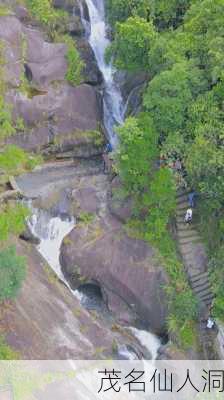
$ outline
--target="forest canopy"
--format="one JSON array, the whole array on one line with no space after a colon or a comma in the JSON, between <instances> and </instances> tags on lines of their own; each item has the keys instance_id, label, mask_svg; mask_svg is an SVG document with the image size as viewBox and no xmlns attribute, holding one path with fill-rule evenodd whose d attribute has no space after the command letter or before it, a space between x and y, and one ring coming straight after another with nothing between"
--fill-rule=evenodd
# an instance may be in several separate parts
<instances>
[{"instance_id":1,"label":"forest canopy","mask_svg":"<svg viewBox=\"0 0 224 400\"><path fill-rule=\"evenodd\" d=\"M106 0L108 20L112 27L113 42L107 53L107 58L111 58L115 66L129 74L145 74L148 78L143 92L142 113L127 119L123 127L118 129L120 140L117 164L119 173L124 185L137 200L137 206L142 205L143 210L138 210L139 215L144 216L146 231L149 236L149 226L155 235L156 227L160 226L156 234L158 239L163 235L174 212L174 201L172 176L165 170L160 174L156 162L161 156L171 161L179 159L185 172L184 183L189 190L194 190L198 195L198 211L199 227L206 243L210 259L211 278L216 296L214 310L218 316L224 318L224 279L214 279L214 275L218 277L224 277L224 268L221 260L224 250L224 72L224 0ZM153 211L156 206L156 212L145 212L151 207ZM144 128L140 121L148 121ZM164 182L169 182L168 186L164 189Z\"/></svg>"}]
</instances>

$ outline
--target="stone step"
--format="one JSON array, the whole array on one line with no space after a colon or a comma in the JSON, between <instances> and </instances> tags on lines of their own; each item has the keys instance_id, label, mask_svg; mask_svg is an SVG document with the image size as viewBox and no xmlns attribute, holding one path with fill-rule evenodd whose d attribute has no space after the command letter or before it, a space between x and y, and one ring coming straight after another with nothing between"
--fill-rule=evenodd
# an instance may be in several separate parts
<instances>
[{"instance_id":1,"label":"stone step","mask_svg":"<svg viewBox=\"0 0 224 400\"><path fill-rule=\"evenodd\" d=\"M180 217L176 217L176 225L178 229L180 225L181 227L183 223L184 226L186 226L186 224L184 220L184 216L178 216Z\"/></svg>"},{"instance_id":2,"label":"stone step","mask_svg":"<svg viewBox=\"0 0 224 400\"><path fill-rule=\"evenodd\" d=\"M212 291L210 287L207 287L202 290L199 290L193 289L194 293L200 298L204 298L205 295L209 295L208 296L212 294Z\"/></svg>"},{"instance_id":3,"label":"stone step","mask_svg":"<svg viewBox=\"0 0 224 400\"><path fill-rule=\"evenodd\" d=\"M197 236L198 237L188 238L179 238L179 243L182 245L186 245L200 243L201 241L201 237Z\"/></svg>"},{"instance_id":4,"label":"stone step","mask_svg":"<svg viewBox=\"0 0 224 400\"><path fill-rule=\"evenodd\" d=\"M188 201L185 201L185 200L177 204L177 208L175 209L180 210L185 210L186 208L186 211L189 207L189 205Z\"/></svg>"},{"instance_id":5,"label":"stone step","mask_svg":"<svg viewBox=\"0 0 224 400\"><path fill-rule=\"evenodd\" d=\"M183 257L184 264L185 264L187 269L190 269L188 268L192 267L196 270L195 271L196 274L199 269L197 263L195 260L195 258L191 255L186 255L181 257Z\"/></svg>"},{"instance_id":6,"label":"stone step","mask_svg":"<svg viewBox=\"0 0 224 400\"><path fill-rule=\"evenodd\" d=\"M189 277L197 272L197 266L191 265L190 265L186 268L186 272L188 276Z\"/></svg>"},{"instance_id":7,"label":"stone step","mask_svg":"<svg viewBox=\"0 0 224 400\"><path fill-rule=\"evenodd\" d=\"M181 238L188 238L198 236L199 238L199 236L198 232L194 229L187 229L189 230L179 231L177 233L178 237Z\"/></svg>"},{"instance_id":8,"label":"stone step","mask_svg":"<svg viewBox=\"0 0 224 400\"><path fill-rule=\"evenodd\" d=\"M208 308L210 308L214 300L215 296L213 294L212 298L209 299L205 301L204 302Z\"/></svg>"},{"instance_id":9,"label":"stone step","mask_svg":"<svg viewBox=\"0 0 224 400\"><path fill-rule=\"evenodd\" d=\"M177 199L176 206L177 204L177 208L185 208L183 207L189 208L189 202L187 196L183 196L183 197Z\"/></svg>"},{"instance_id":10,"label":"stone step","mask_svg":"<svg viewBox=\"0 0 224 400\"><path fill-rule=\"evenodd\" d=\"M177 191L177 198L178 198L185 195L186 196L188 196L190 192L189 190L179 189Z\"/></svg>"},{"instance_id":11,"label":"stone step","mask_svg":"<svg viewBox=\"0 0 224 400\"><path fill-rule=\"evenodd\" d=\"M192 249L184 249L184 246L180 245L180 251L183 257L186 257L192 255L190 256L194 255L192 253Z\"/></svg>"},{"instance_id":12,"label":"stone step","mask_svg":"<svg viewBox=\"0 0 224 400\"><path fill-rule=\"evenodd\" d=\"M183 216L184 217L186 213L187 209L187 208L183 209L176 209L176 212L175 213L177 217L179 217Z\"/></svg>"},{"instance_id":13,"label":"stone step","mask_svg":"<svg viewBox=\"0 0 224 400\"><path fill-rule=\"evenodd\" d=\"M191 283L192 288L196 290L205 288L206 287L212 288L211 287L211 285L208 279L209 278L204 277L206 278L202 278L202 279L195 282Z\"/></svg>"},{"instance_id":14,"label":"stone step","mask_svg":"<svg viewBox=\"0 0 224 400\"><path fill-rule=\"evenodd\" d=\"M205 293L204 295L200 296L200 300L206 303L207 304L210 302L212 302L215 296L214 295L211 291L210 293Z\"/></svg>"},{"instance_id":15,"label":"stone step","mask_svg":"<svg viewBox=\"0 0 224 400\"><path fill-rule=\"evenodd\" d=\"M184 220L184 216L178 216L180 217L176 217L176 225L178 229L183 229L185 227L187 229L192 228L198 230L199 230L199 224L194 221L193 221L189 224L187 224Z\"/></svg>"},{"instance_id":16,"label":"stone step","mask_svg":"<svg viewBox=\"0 0 224 400\"><path fill-rule=\"evenodd\" d=\"M190 226L188 225L184 222L180 223L178 223L177 226L177 228L179 232L184 232L182 231L188 232L191 228L192 230L192 228L196 230L194 225L191 224Z\"/></svg>"},{"instance_id":17,"label":"stone step","mask_svg":"<svg viewBox=\"0 0 224 400\"><path fill-rule=\"evenodd\" d=\"M205 272L201 272L190 277L191 281L191 282L195 282L200 280L202 278L206 277L208 280L208 271L203 271Z\"/></svg>"}]
</instances>

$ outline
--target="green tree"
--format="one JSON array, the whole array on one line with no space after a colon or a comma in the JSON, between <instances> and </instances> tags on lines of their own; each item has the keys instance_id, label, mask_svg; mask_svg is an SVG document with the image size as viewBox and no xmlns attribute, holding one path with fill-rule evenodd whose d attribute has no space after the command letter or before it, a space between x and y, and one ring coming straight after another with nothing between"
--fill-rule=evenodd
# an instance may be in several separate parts
<instances>
[{"instance_id":1,"label":"green tree","mask_svg":"<svg viewBox=\"0 0 224 400\"><path fill-rule=\"evenodd\" d=\"M34 17L35 18L42 23L42 24L47 25L53 30L54 30L57 24L58 20L66 16L68 14L67 13L61 10L57 10L53 7L53 3L52 0L25 0L28 7Z\"/></svg>"},{"instance_id":2,"label":"green tree","mask_svg":"<svg viewBox=\"0 0 224 400\"><path fill-rule=\"evenodd\" d=\"M17 256L16 252L15 247L8 247L0 252L0 302L7 299L14 298L17 294L21 286L26 274L26 263L24 257Z\"/></svg>"},{"instance_id":3,"label":"green tree","mask_svg":"<svg viewBox=\"0 0 224 400\"><path fill-rule=\"evenodd\" d=\"M182 22L183 17L189 6L191 4L191 0L149 0L150 14L154 21L157 27L161 30L166 29L171 26L175 28Z\"/></svg>"},{"instance_id":4,"label":"green tree","mask_svg":"<svg viewBox=\"0 0 224 400\"><path fill-rule=\"evenodd\" d=\"M0 220L0 241L7 241L10 235L13 234L20 235L18 234L22 233L25 228L25 220L29 213L27 208L20 204L17 204L13 206L7 205L2 209L1 207Z\"/></svg>"},{"instance_id":5,"label":"green tree","mask_svg":"<svg viewBox=\"0 0 224 400\"><path fill-rule=\"evenodd\" d=\"M176 191L175 182L171 171L167 168L161 168L155 172L151 181L150 182L149 190L143 195L143 206L148 209L147 217L145 219L145 225L146 229L145 238L150 241L158 245L161 240L164 241L167 236L168 232L167 230L170 219L174 214L176 206Z\"/></svg>"},{"instance_id":6,"label":"green tree","mask_svg":"<svg viewBox=\"0 0 224 400\"><path fill-rule=\"evenodd\" d=\"M66 43L68 48L67 54L66 57L68 62L68 66L66 76L67 81L71 84L75 86L80 84L82 80L82 73L84 66L84 62L81 60L80 55L76 47L76 44L73 38L68 35L64 35L61 40Z\"/></svg>"},{"instance_id":7,"label":"green tree","mask_svg":"<svg viewBox=\"0 0 224 400\"><path fill-rule=\"evenodd\" d=\"M214 252L209 264L210 268L211 281L213 288L215 296L214 305L213 311L216 318L221 319L219 320L224 321L224 295L223 297L224 289L224 268L223 264L224 254L224 245L222 244L220 248L215 252ZM224 233L224 224L222 220L223 227L222 229L222 233Z\"/></svg>"},{"instance_id":8,"label":"green tree","mask_svg":"<svg viewBox=\"0 0 224 400\"><path fill-rule=\"evenodd\" d=\"M125 124L117 129L117 132L120 140L119 143L119 147L116 154L117 166L120 177L126 189L129 193L136 194L144 190L148 183L151 170L154 162L158 155L158 151L157 144L158 138L152 122L151 118L145 114L140 114L138 119L131 117L125 120Z\"/></svg>"},{"instance_id":9,"label":"green tree","mask_svg":"<svg viewBox=\"0 0 224 400\"><path fill-rule=\"evenodd\" d=\"M155 124L156 128L161 135L167 135L168 133L182 129L186 121L186 116L187 108L192 101L197 92L201 91L204 85L204 80L197 68L192 68L186 63L181 63L179 64L175 64L171 70L165 71L155 76L149 84L146 92L144 96L144 105L151 115Z\"/></svg>"},{"instance_id":10,"label":"green tree","mask_svg":"<svg viewBox=\"0 0 224 400\"><path fill-rule=\"evenodd\" d=\"M15 145L6 145L0 154L0 168L4 173L9 174L11 173L16 174L22 170L27 169L33 169L34 167L42 162L42 160L41 156L38 156L30 154Z\"/></svg>"},{"instance_id":11,"label":"green tree","mask_svg":"<svg viewBox=\"0 0 224 400\"><path fill-rule=\"evenodd\" d=\"M224 196L224 147L219 149L209 140L205 138L205 136L200 134L196 138L192 145L188 149L188 155L186 159L186 165L189 177L190 180L194 187L198 188L202 194L211 198L216 206L218 206L217 202L222 204Z\"/></svg>"},{"instance_id":12,"label":"green tree","mask_svg":"<svg viewBox=\"0 0 224 400\"><path fill-rule=\"evenodd\" d=\"M223 47L224 31L223 33L224 15L224 5L223 0L205 0L193 2L185 17L184 29L186 33L191 35L193 50L192 55L197 61L198 65L206 69L208 75L213 84L223 77L223 68L224 64Z\"/></svg>"},{"instance_id":13,"label":"green tree","mask_svg":"<svg viewBox=\"0 0 224 400\"><path fill-rule=\"evenodd\" d=\"M109 49L107 55L107 59L113 56L114 58L114 63L117 68L125 70L132 72L139 71L143 71L147 70L149 61L148 62L148 57L149 51L156 37L156 32L152 23L153 22L148 22L144 19L137 16L128 18L124 23L117 23L116 28L115 38L113 43Z\"/></svg>"},{"instance_id":14,"label":"green tree","mask_svg":"<svg viewBox=\"0 0 224 400\"><path fill-rule=\"evenodd\" d=\"M131 16L136 16L136 15L141 17L147 19L149 12L149 5L148 0L106 0L106 9L109 22L112 27L115 27L116 22L124 22L125 20Z\"/></svg>"}]
</instances>

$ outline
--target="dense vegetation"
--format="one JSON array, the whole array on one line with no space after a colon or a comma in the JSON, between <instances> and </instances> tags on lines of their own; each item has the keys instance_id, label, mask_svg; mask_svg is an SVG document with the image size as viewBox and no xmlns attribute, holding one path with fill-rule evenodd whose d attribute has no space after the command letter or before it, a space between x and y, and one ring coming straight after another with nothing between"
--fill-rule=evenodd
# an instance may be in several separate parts
<instances>
[{"instance_id":1,"label":"dense vegetation","mask_svg":"<svg viewBox=\"0 0 224 400\"><path fill-rule=\"evenodd\" d=\"M169 265L170 274L179 273L176 260L171 268L171 258L175 259L175 250L169 237L167 227L175 208L175 174L169 167L169 163L177 159L181 160L184 173L181 179L181 184L198 192L198 222L208 247L210 258L211 279L217 296L214 305L214 312L217 317L224 319L224 269L223 265L224 243L224 138L223 134L224 114L224 83L223 79L224 61L224 0L174 0L170 1L160 0L106 0L109 21L112 25L114 41L106 54L108 58L112 57L115 66L132 74L144 72L148 75L148 84L143 96L143 113L135 118L128 118L123 127L118 129L120 140L120 147L117 158L117 166L127 194L131 194L136 200L135 220L130 223L135 227L141 219L146 223L140 225L145 238L157 244ZM186 287L178 288L179 277L172 281L177 293L182 295L185 300L171 301L171 311L173 328L178 320L178 303L182 308L182 316L179 321L179 327L190 326L195 317L195 303L188 287L186 296ZM158 168L158 161L161 156L166 162L164 168Z\"/></svg>"}]
</instances>

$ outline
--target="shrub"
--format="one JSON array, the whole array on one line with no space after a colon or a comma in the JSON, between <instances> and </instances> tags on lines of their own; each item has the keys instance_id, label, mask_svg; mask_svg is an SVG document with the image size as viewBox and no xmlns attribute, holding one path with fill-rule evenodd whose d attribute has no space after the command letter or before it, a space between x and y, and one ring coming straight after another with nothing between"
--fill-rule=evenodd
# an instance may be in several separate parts
<instances>
[{"instance_id":1,"label":"shrub","mask_svg":"<svg viewBox=\"0 0 224 400\"><path fill-rule=\"evenodd\" d=\"M86 212L81 212L78 218L79 222L85 225L88 225L92 223L94 219L94 214Z\"/></svg>"},{"instance_id":2,"label":"shrub","mask_svg":"<svg viewBox=\"0 0 224 400\"><path fill-rule=\"evenodd\" d=\"M5 249L0 252L0 301L5 301L3 300L14 298L17 294L21 286L26 274L26 265L25 258L17 255L16 252L15 247L12 246Z\"/></svg>"},{"instance_id":3,"label":"shrub","mask_svg":"<svg viewBox=\"0 0 224 400\"><path fill-rule=\"evenodd\" d=\"M15 145L9 145L4 148L4 149L0 154L0 167L5 173L16 174L16 173L26 169L33 169L34 167L42 162L42 158L39 156L30 155L20 148Z\"/></svg>"},{"instance_id":4,"label":"shrub","mask_svg":"<svg viewBox=\"0 0 224 400\"><path fill-rule=\"evenodd\" d=\"M223 297L224 289L224 269L223 264L224 250L224 246L222 246L213 256L210 261L209 267L210 265L211 280L213 291L216 297L215 297L213 310L214 316L222 321L224 321L224 295Z\"/></svg>"},{"instance_id":5,"label":"shrub","mask_svg":"<svg viewBox=\"0 0 224 400\"><path fill-rule=\"evenodd\" d=\"M19 235L25 228L25 220L29 213L28 209L22 205L18 204L14 206L6 206L4 210L1 210L0 217L0 241L4 241L8 240L9 236L13 234Z\"/></svg>"},{"instance_id":6,"label":"shrub","mask_svg":"<svg viewBox=\"0 0 224 400\"><path fill-rule=\"evenodd\" d=\"M15 360L19 358L19 354L16 352L8 345L7 344L4 338L5 337L0 336L0 360Z\"/></svg>"},{"instance_id":7,"label":"shrub","mask_svg":"<svg viewBox=\"0 0 224 400\"><path fill-rule=\"evenodd\" d=\"M5 137L10 136L16 132L16 130L13 125L12 120L11 110L9 105L5 102L4 97L4 96L0 94L0 139L4 139Z\"/></svg>"},{"instance_id":8,"label":"shrub","mask_svg":"<svg viewBox=\"0 0 224 400\"><path fill-rule=\"evenodd\" d=\"M66 14L63 11L54 9L53 5L52 4L52 0L26 0L27 7L29 8L33 16L43 24L45 24L54 28L57 22L58 18L59 18Z\"/></svg>"},{"instance_id":9,"label":"shrub","mask_svg":"<svg viewBox=\"0 0 224 400\"><path fill-rule=\"evenodd\" d=\"M73 85L78 85L81 83L82 79L82 72L84 65L83 61L80 58L79 52L78 51L76 47L74 39L67 35L62 36L62 41L66 43L68 48L67 55L66 57L68 62L68 66L66 76L67 81Z\"/></svg>"}]
</instances>

